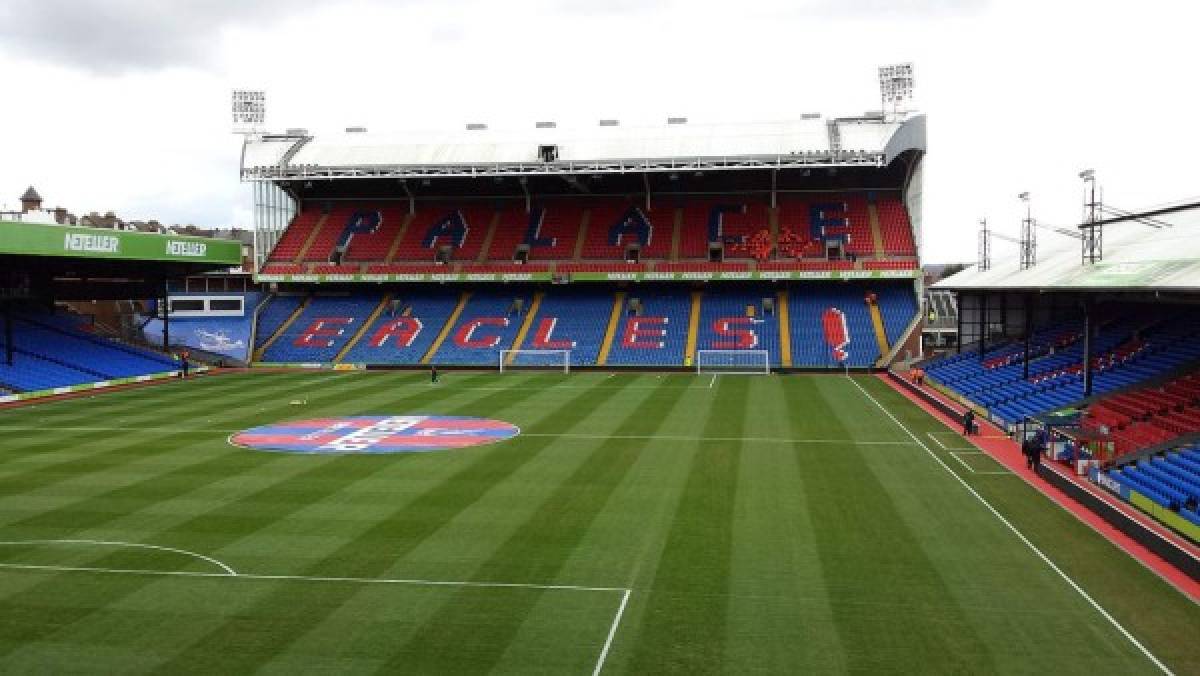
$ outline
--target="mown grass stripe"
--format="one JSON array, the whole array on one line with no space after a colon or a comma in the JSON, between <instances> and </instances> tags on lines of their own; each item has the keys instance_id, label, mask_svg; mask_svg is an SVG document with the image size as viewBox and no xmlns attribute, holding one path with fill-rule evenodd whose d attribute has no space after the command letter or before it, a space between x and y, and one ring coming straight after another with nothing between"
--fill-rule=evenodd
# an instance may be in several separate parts
<instances>
[{"instance_id":1,"label":"mown grass stripe","mask_svg":"<svg viewBox=\"0 0 1200 676\"><path fill-rule=\"evenodd\" d=\"M176 543L169 535L173 534L189 549L213 552L222 544L250 535L257 530L337 491L347 484L370 475L386 465L378 462L355 462L372 458L351 458L352 462L343 462L334 481L320 481L328 471L328 465L347 458L326 457L312 459L318 463L299 474L275 476L272 484L235 500L214 504L214 509L198 515L156 535L157 544ZM18 606L26 605L54 587L56 580L51 579L8 598L4 601ZM82 608L74 607L57 611L59 628L84 622L96 605ZM4 642L0 642L0 655L6 655L5 647L40 638L37 627L16 628L16 635L2 634ZM337 388L321 395L337 401L351 391L387 388L388 382L363 382L352 388ZM152 583L154 579L146 579L142 585L111 584L112 596L105 598L105 606ZM280 461L284 456L232 450L233 454L242 456L247 464L267 464ZM119 559L113 554L98 557L89 564L99 567L119 567ZM447 389L421 397L426 402L432 397L450 397L454 391ZM228 472L213 472L210 483L228 477ZM90 526L95 527L111 519L112 515L103 514ZM155 491L153 482L146 482L137 489L144 491ZM192 493L200 489L192 473ZM86 508L75 512L74 516L90 514Z\"/></svg>"},{"instance_id":2,"label":"mown grass stripe","mask_svg":"<svg viewBox=\"0 0 1200 676\"><path fill-rule=\"evenodd\" d=\"M690 460L690 468L655 574L655 589L644 596L641 623L631 650L629 670L639 673L720 671L723 661L736 495L742 442L700 446ZM727 378L721 380L704 424L705 435L743 436L749 378Z\"/></svg>"},{"instance_id":3,"label":"mown grass stripe","mask_svg":"<svg viewBox=\"0 0 1200 676\"><path fill-rule=\"evenodd\" d=\"M989 670L992 665L987 648L924 548L921 538L898 513L888 491L859 448L848 444L841 453L817 455L798 444L795 451L814 528L815 544L841 645L846 648L846 668L850 671L922 671L930 651L942 655L943 665L954 671ZM842 397L844 381L816 382L817 396L801 398L792 389L786 390L791 410L805 410L806 415L840 427L842 435L851 438L861 434L877 435L882 422ZM857 604L864 599L942 609L937 615L913 612L906 619L904 632L895 631L894 618ZM870 650L853 649L870 645Z\"/></svg>"},{"instance_id":4,"label":"mown grass stripe","mask_svg":"<svg viewBox=\"0 0 1200 676\"><path fill-rule=\"evenodd\" d=\"M399 560L490 490L551 445L550 438L511 445L502 451L474 453L465 465L389 513L380 514L374 524L334 551L306 568L303 575L324 576L376 577L385 575ZM253 668L264 664L318 624L331 612L342 606L362 590L332 587L311 591L306 599L313 613L286 619L284 630L260 637L253 656L238 655L238 669ZM182 668L220 671L229 666L220 647L237 641L254 630L253 623L240 618L232 618L177 654L164 668ZM545 417L570 426L572 419L565 412L577 408L587 410L617 396L619 389L606 390L584 390L546 410ZM531 389L517 394L492 392L484 396L493 406L514 406L544 390ZM279 590L258 600L248 617L265 612L283 602L279 595L288 595L290 590ZM462 404L462 410L485 403Z\"/></svg>"},{"instance_id":5,"label":"mown grass stripe","mask_svg":"<svg viewBox=\"0 0 1200 676\"><path fill-rule=\"evenodd\" d=\"M617 487L625 478L650 441L646 439L635 442L612 440L599 444L584 460L487 560L481 564L473 579L555 580ZM454 629L467 595L460 590L442 604L442 608L397 652L385 668L426 670L441 669L457 672L485 672L494 669L520 627L519 622L495 623L475 630L472 642L463 645ZM674 414L684 392L677 389L651 400L641 407L632 406L615 427L650 437ZM526 617L540 599L540 593L510 598L474 595L472 606L484 615L508 615L518 620Z\"/></svg>"}]
</instances>

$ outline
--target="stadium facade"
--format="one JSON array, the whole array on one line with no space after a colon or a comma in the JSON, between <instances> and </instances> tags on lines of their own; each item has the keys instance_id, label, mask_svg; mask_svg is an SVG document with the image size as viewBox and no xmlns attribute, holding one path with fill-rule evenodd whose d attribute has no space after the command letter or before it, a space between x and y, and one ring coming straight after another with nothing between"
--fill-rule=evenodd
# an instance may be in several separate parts
<instances>
[{"instance_id":1,"label":"stadium facade","mask_svg":"<svg viewBox=\"0 0 1200 676\"><path fill-rule=\"evenodd\" d=\"M627 127L611 119L589 129L564 129L542 122L525 131L498 131L477 124L455 133L384 135L354 129L325 138L299 130L246 137L241 177L254 185L260 281L272 284L275 294L258 323L255 355L261 362L496 365L501 350L569 350L573 366L687 367L714 351L747 350L774 368L870 367L891 361L910 340L918 322L919 242L925 117L869 115L834 119L809 116L787 122L704 126L673 118L661 127Z\"/></svg>"}]
</instances>

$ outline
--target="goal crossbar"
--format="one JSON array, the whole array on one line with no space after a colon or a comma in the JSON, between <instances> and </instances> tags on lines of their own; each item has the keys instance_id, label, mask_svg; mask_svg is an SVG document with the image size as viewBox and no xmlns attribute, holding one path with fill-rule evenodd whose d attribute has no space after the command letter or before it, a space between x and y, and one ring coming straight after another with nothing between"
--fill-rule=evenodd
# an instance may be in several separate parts
<instances>
[{"instance_id":1,"label":"goal crossbar","mask_svg":"<svg viewBox=\"0 0 1200 676\"><path fill-rule=\"evenodd\" d=\"M756 375L769 375L771 371L770 362L770 353L766 350L697 350L695 360L696 374L733 374Z\"/></svg>"},{"instance_id":2,"label":"goal crossbar","mask_svg":"<svg viewBox=\"0 0 1200 676\"><path fill-rule=\"evenodd\" d=\"M499 354L498 365L500 373L510 370L527 370L532 368L561 370L565 373L570 373L570 350L518 350L501 350Z\"/></svg>"}]
</instances>

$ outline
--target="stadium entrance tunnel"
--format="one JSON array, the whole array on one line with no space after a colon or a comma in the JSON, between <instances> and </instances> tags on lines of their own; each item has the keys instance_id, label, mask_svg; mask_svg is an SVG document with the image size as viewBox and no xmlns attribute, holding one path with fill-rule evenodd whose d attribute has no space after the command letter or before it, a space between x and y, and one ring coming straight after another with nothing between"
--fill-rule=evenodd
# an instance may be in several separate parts
<instances>
[{"instance_id":1,"label":"stadium entrance tunnel","mask_svg":"<svg viewBox=\"0 0 1200 676\"><path fill-rule=\"evenodd\" d=\"M513 438L521 432L517 426L499 420L460 416L402 415L398 416L364 416L320 418L285 422L253 428L231 436L229 440L234 446L263 451L321 454L369 454L414 453L456 449L482 445Z\"/></svg>"}]
</instances>

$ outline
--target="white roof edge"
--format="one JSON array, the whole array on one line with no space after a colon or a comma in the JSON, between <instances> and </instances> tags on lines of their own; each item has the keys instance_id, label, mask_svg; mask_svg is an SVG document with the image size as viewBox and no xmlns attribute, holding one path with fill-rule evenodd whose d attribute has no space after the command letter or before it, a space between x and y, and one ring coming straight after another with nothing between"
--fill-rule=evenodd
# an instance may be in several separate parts
<instances>
[{"instance_id":1,"label":"white roof edge","mask_svg":"<svg viewBox=\"0 0 1200 676\"><path fill-rule=\"evenodd\" d=\"M909 148L924 149L924 115L898 120L867 118L824 118L726 124L684 124L645 126L527 128L390 133L337 133L305 137L269 135L246 139L242 171L284 167L326 167L331 168L527 164L541 162L538 146L557 145L558 161L566 163L714 158L778 157L848 155L859 158L869 156L884 164Z\"/></svg>"}]
</instances>

